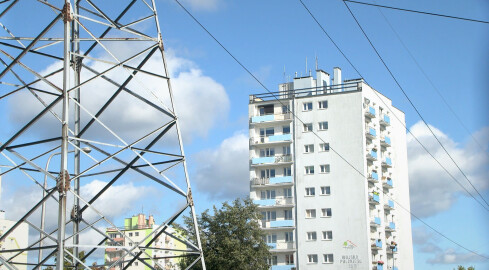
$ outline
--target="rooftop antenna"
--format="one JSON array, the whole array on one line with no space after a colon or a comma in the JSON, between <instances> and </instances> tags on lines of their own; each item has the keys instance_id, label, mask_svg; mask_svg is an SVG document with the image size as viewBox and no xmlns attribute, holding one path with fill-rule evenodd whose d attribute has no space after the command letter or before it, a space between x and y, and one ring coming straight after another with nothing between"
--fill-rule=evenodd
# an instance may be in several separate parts
<instances>
[{"instance_id":1,"label":"rooftop antenna","mask_svg":"<svg viewBox=\"0 0 489 270\"><path fill-rule=\"evenodd\" d=\"M283 78L284 76L283 80L284 78L284 83L286 83L287 82L286 77L286 68L284 64Z\"/></svg>"}]
</instances>

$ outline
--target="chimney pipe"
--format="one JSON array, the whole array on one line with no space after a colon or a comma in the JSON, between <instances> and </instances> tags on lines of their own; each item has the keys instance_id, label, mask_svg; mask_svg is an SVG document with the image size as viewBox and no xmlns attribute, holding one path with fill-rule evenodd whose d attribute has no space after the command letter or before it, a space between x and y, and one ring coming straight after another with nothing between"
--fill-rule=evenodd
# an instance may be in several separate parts
<instances>
[{"instance_id":1,"label":"chimney pipe","mask_svg":"<svg viewBox=\"0 0 489 270\"><path fill-rule=\"evenodd\" d=\"M342 84L342 78L341 69L338 67L334 67L333 77L334 75L333 81L333 85L337 85Z\"/></svg>"}]
</instances>

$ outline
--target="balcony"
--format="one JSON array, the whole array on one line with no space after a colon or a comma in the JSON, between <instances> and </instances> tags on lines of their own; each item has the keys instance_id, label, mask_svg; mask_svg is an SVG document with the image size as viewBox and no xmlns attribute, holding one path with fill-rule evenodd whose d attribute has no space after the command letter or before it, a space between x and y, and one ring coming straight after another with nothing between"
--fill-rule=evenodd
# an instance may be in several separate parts
<instances>
[{"instance_id":1,"label":"balcony","mask_svg":"<svg viewBox=\"0 0 489 270\"><path fill-rule=\"evenodd\" d=\"M379 204L380 200L379 195L377 194L369 194L369 203L372 204L376 205Z\"/></svg>"},{"instance_id":2,"label":"balcony","mask_svg":"<svg viewBox=\"0 0 489 270\"><path fill-rule=\"evenodd\" d=\"M253 201L256 205L261 206L274 206L276 203L276 199L258 199L260 200L255 200Z\"/></svg>"},{"instance_id":3,"label":"balcony","mask_svg":"<svg viewBox=\"0 0 489 270\"><path fill-rule=\"evenodd\" d=\"M376 130L374 128L367 126L366 136L371 139L377 138L376 137Z\"/></svg>"},{"instance_id":4,"label":"balcony","mask_svg":"<svg viewBox=\"0 0 489 270\"><path fill-rule=\"evenodd\" d=\"M270 144L289 143L292 141L292 135L290 134L281 134L279 135L266 136L254 137L250 138L250 145L255 145Z\"/></svg>"},{"instance_id":5,"label":"balcony","mask_svg":"<svg viewBox=\"0 0 489 270\"><path fill-rule=\"evenodd\" d=\"M292 121L291 113L287 113L283 114L270 114L266 115L256 116L251 117L250 122L251 124L255 124L271 122L276 121Z\"/></svg>"},{"instance_id":6,"label":"balcony","mask_svg":"<svg viewBox=\"0 0 489 270\"><path fill-rule=\"evenodd\" d=\"M265 199L261 200L261 199L252 201L260 207L292 207L294 206L294 202L293 198L277 198L275 199Z\"/></svg>"},{"instance_id":7,"label":"balcony","mask_svg":"<svg viewBox=\"0 0 489 270\"><path fill-rule=\"evenodd\" d=\"M120 249L118 248L120 247L109 247L111 248L106 248L105 251L107 253L111 253L123 251Z\"/></svg>"},{"instance_id":8,"label":"balcony","mask_svg":"<svg viewBox=\"0 0 489 270\"><path fill-rule=\"evenodd\" d=\"M392 161L390 157L386 157L382 162L382 166L384 167L391 168L392 166Z\"/></svg>"},{"instance_id":9,"label":"balcony","mask_svg":"<svg viewBox=\"0 0 489 270\"><path fill-rule=\"evenodd\" d=\"M382 241L379 239L374 240L371 244L371 248L374 250L378 250L382 249Z\"/></svg>"},{"instance_id":10,"label":"balcony","mask_svg":"<svg viewBox=\"0 0 489 270\"><path fill-rule=\"evenodd\" d=\"M394 209L394 202L392 200L388 200L388 201L384 206L384 208L390 210Z\"/></svg>"},{"instance_id":11,"label":"balcony","mask_svg":"<svg viewBox=\"0 0 489 270\"><path fill-rule=\"evenodd\" d=\"M271 270L295 270L296 268L296 266L294 265L272 265L271 268Z\"/></svg>"},{"instance_id":12,"label":"balcony","mask_svg":"<svg viewBox=\"0 0 489 270\"><path fill-rule=\"evenodd\" d=\"M381 145L387 147L391 146L391 141L390 137L386 136L382 136L380 141Z\"/></svg>"},{"instance_id":13,"label":"balcony","mask_svg":"<svg viewBox=\"0 0 489 270\"><path fill-rule=\"evenodd\" d=\"M377 159L377 155L378 157L376 149L373 149L367 152L367 160L376 161Z\"/></svg>"},{"instance_id":14,"label":"balcony","mask_svg":"<svg viewBox=\"0 0 489 270\"><path fill-rule=\"evenodd\" d=\"M368 176L368 181L372 183L377 183L379 179L379 177L376 171L372 171Z\"/></svg>"},{"instance_id":15,"label":"balcony","mask_svg":"<svg viewBox=\"0 0 489 270\"><path fill-rule=\"evenodd\" d=\"M274 221L270 221L270 228L275 228L290 227L294 227L294 220L276 220Z\"/></svg>"},{"instance_id":16,"label":"balcony","mask_svg":"<svg viewBox=\"0 0 489 270\"><path fill-rule=\"evenodd\" d=\"M385 227L385 230L391 232L395 231L396 229L395 223L394 222L390 222L388 226Z\"/></svg>"},{"instance_id":17,"label":"balcony","mask_svg":"<svg viewBox=\"0 0 489 270\"><path fill-rule=\"evenodd\" d=\"M375 108L374 108L370 106L369 105L368 110L365 111L365 116L369 118L375 118L375 114L376 114Z\"/></svg>"},{"instance_id":18,"label":"balcony","mask_svg":"<svg viewBox=\"0 0 489 270\"><path fill-rule=\"evenodd\" d=\"M292 176L281 176L281 177L261 178L252 178L251 181L251 185L273 185L288 184L292 184L293 181Z\"/></svg>"},{"instance_id":19,"label":"balcony","mask_svg":"<svg viewBox=\"0 0 489 270\"><path fill-rule=\"evenodd\" d=\"M388 188L389 189L393 187L393 182L391 178L384 178L383 176L383 186L384 188Z\"/></svg>"},{"instance_id":20,"label":"balcony","mask_svg":"<svg viewBox=\"0 0 489 270\"><path fill-rule=\"evenodd\" d=\"M117 237L112 239L116 242L123 242L124 240L124 238L122 237Z\"/></svg>"},{"instance_id":21,"label":"balcony","mask_svg":"<svg viewBox=\"0 0 489 270\"><path fill-rule=\"evenodd\" d=\"M251 161L251 165L273 164L279 164L288 163L292 162L292 158L291 155L277 155L273 156L267 157L262 157L252 158Z\"/></svg>"},{"instance_id":22,"label":"balcony","mask_svg":"<svg viewBox=\"0 0 489 270\"><path fill-rule=\"evenodd\" d=\"M379 121L381 125L388 126L390 125L390 117L388 115L384 114L383 114L380 119L380 121Z\"/></svg>"},{"instance_id":23,"label":"balcony","mask_svg":"<svg viewBox=\"0 0 489 270\"><path fill-rule=\"evenodd\" d=\"M371 220L370 225L372 227L379 227L381 224L381 219L379 217L375 217Z\"/></svg>"},{"instance_id":24,"label":"balcony","mask_svg":"<svg viewBox=\"0 0 489 270\"><path fill-rule=\"evenodd\" d=\"M268 247L271 249L276 249L277 248L277 244L275 243L267 243Z\"/></svg>"},{"instance_id":25,"label":"balcony","mask_svg":"<svg viewBox=\"0 0 489 270\"><path fill-rule=\"evenodd\" d=\"M390 253L397 253L398 251L398 250L397 246L391 245L387 248L387 252Z\"/></svg>"},{"instance_id":26,"label":"balcony","mask_svg":"<svg viewBox=\"0 0 489 270\"><path fill-rule=\"evenodd\" d=\"M383 265L379 264L375 265L377 266L373 266L373 270L383 270Z\"/></svg>"}]
</instances>

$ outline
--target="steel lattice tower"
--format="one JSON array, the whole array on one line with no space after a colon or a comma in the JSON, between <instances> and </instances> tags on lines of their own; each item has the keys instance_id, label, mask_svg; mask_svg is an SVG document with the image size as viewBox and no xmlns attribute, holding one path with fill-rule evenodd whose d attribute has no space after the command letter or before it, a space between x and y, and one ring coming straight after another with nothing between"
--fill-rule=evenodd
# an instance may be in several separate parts
<instances>
[{"instance_id":1,"label":"steel lattice tower","mask_svg":"<svg viewBox=\"0 0 489 270\"><path fill-rule=\"evenodd\" d=\"M24 251L40 255L34 264L30 254L28 266L33 268L46 267L55 256L78 267L89 269L85 261L108 245L116 247L121 244L113 240L103 228L112 228L122 234L110 212L99 208L117 208L116 202L112 205L110 199L125 196L124 192L114 187L119 183L133 183L150 187L148 192L158 206L163 222L144 239L119 248L123 251L123 256L106 266L126 269L136 261L153 269L167 269L157 261L165 256L152 255L150 245L159 236L169 237L186 245L188 250L177 250L176 257L197 256L192 266L200 260L204 270L205 265L186 164L179 122L176 111L155 0L98 1L94 0L44 0L34 1L0 0L0 60L2 68L0 75L0 161L4 186L11 185L23 189L37 189L40 197L22 215L11 229L0 235L0 243L20 224L25 223L40 237L29 241L28 247L0 252L0 263L9 269L18 269L13 259ZM173 233L167 228L185 212L190 212L196 234L195 243L178 233ZM83 190L84 184L103 178L96 189ZM44 224L45 214L57 220L57 225ZM87 235L97 236L97 244L82 238ZM63 260L56 259L56 270L63 270ZM60 159L50 167L49 163L53 157ZM82 247L86 251L82 259L78 254ZM5 252L15 252L14 256L4 257Z\"/></svg>"}]
</instances>

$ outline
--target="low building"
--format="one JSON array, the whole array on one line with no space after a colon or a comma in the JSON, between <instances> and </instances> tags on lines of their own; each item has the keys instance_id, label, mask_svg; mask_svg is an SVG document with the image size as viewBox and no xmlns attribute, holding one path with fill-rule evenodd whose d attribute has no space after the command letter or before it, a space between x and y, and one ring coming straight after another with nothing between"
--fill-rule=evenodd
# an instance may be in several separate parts
<instances>
[{"instance_id":1,"label":"low building","mask_svg":"<svg viewBox=\"0 0 489 270\"><path fill-rule=\"evenodd\" d=\"M23 222L2 241L0 243L0 251L11 250L16 250L28 247L28 223ZM25 251L15 257L11 262L11 264L20 270L27 270L27 258L29 252ZM16 224L16 221L9 220L5 219L5 212L2 210L0 210L0 237L9 230L12 226ZM0 253L1 257L8 259L13 256L19 252L6 252L4 253ZM6 270L7 268L5 265L0 266L0 270Z\"/></svg>"}]
</instances>

